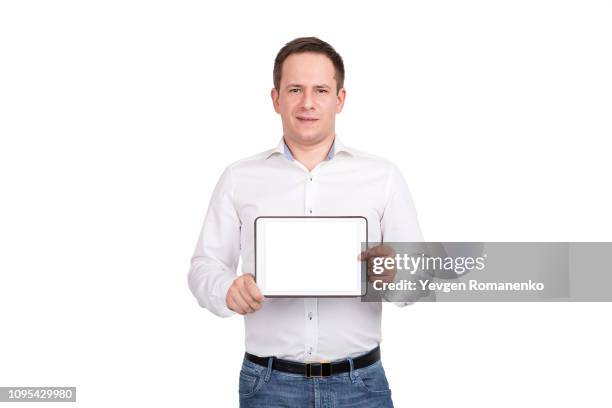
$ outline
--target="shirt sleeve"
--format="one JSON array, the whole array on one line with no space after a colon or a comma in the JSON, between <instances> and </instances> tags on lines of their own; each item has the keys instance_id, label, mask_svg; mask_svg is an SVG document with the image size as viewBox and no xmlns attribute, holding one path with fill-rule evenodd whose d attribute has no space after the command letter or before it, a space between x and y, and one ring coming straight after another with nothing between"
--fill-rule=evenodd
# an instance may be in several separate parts
<instances>
[{"instance_id":1,"label":"shirt sleeve","mask_svg":"<svg viewBox=\"0 0 612 408\"><path fill-rule=\"evenodd\" d=\"M189 288L197 300L199 305L222 317L228 317L236 313L226 306L226 296L229 288L237 276L236 271L240 254L240 220L233 204L233 187L230 168L226 168L215 188L209 206L194 252L188 277Z\"/></svg>"},{"instance_id":2,"label":"shirt sleeve","mask_svg":"<svg viewBox=\"0 0 612 408\"><path fill-rule=\"evenodd\" d=\"M383 242L422 242L423 238L417 217L416 209L412 197L411 193L406 182L399 169L393 164L388 180L387 191L387 198L384 211L381 220L381 229Z\"/></svg>"},{"instance_id":3,"label":"shirt sleeve","mask_svg":"<svg viewBox=\"0 0 612 408\"><path fill-rule=\"evenodd\" d=\"M388 181L387 194L387 199L383 215L381 219L382 242L423 242L423 237L417 216L416 210L410 190L400 170L394 165L392 165ZM383 297L398 306L406 306L418 300L418 298L408 298L406 292L402 291L390 291L388 290L383 292ZM420 273L412 274L405 270L399 269L396 274L394 281L399 283L402 279L413 280L418 279Z\"/></svg>"}]
</instances>

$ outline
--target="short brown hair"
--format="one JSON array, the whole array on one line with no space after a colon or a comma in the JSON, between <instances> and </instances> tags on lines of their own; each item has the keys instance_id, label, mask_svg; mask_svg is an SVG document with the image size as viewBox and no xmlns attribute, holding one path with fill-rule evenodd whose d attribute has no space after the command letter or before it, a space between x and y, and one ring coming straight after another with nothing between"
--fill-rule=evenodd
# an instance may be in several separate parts
<instances>
[{"instance_id":1,"label":"short brown hair","mask_svg":"<svg viewBox=\"0 0 612 408\"><path fill-rule=\"evenodd\" d=\"M343 61L341 57L330 44L315 37L300 37L288 42L278 53L275 60L273 72L273 77L274 87L279 91L282 73L282 66L287 57L293 54L309 52L322 54L328 57L334 65L335 71L335 77L337 85L337 92L343 87L345 74Z\"/></svg>"}]
</instances>

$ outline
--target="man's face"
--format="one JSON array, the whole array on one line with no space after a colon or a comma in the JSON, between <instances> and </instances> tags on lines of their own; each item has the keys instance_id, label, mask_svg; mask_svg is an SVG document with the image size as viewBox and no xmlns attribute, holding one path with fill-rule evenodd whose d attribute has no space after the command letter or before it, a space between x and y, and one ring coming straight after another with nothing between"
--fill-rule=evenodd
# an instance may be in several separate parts
<instances>
[{"instance_id":1,"label":"man's face","mask_svg":"<svg viewBox=\"0 0 612 408\"><path fill-rule=\"evenodd\" d=\"M306 52L308 53L291 54L283 63L281 80L279 90L273 89L271 93L275 111L281 115L284 136L292 141L301 144L311 145L316 144L335 134L335 115L341 112L345 97L345 91L343 87L336 95L336 87L335 70L333 64L329 58L323 54Z\"/></svg>"}]
</instances>

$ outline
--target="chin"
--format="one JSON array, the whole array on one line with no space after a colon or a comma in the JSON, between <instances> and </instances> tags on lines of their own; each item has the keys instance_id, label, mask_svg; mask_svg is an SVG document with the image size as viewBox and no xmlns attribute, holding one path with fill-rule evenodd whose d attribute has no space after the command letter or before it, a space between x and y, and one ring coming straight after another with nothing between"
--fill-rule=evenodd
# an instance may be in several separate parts
<instances>
[{"instance_id":1,"label":"chin","mask_svg":"<svg viewBox=\"0 0 612 408\"><path fill-rule=\"evenodd\" d=\"M316 139L320 138L320 133L318 132L298 132L300 133L296 133L296 137L301 138L299 139L309 140Z\"/></svg>"},{"instance_id":2,"label":"chin","mask_svg":"<svg viewBox=\"0 0 612 408\"><path fill-rule=\"evenodd\" d=\"M298 133L300 134L295 134L295 139L299 140L301 142L305 143L314 142L318 142L324 139L325 137L318 133L306 133L308 134Z\"/></svg>"}]
</instances>

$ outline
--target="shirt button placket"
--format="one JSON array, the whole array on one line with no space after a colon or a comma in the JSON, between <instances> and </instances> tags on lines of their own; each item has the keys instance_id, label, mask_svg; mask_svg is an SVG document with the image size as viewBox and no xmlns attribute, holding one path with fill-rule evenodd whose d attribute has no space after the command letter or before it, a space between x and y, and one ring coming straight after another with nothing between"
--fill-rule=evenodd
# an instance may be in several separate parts
<instances>
[{"instance_id":1,"label":"shirt button placket","mask_svg":"<svg viewBox=\"0 0 612 408\"><path fill-rule=\"evenodd\" d=\"M313 174L309 173L306 178L305 195L305 215L313 215L314 210L312 205L314 201L315 189L315 183Z\"/></svg>"},{"instance_id":2,"label":"shirt button placket","mask_svg":"<svg viewBox=\"0 0 612 408\"><path fill-rule=\"evenodd\" d=\"M318 318L317 313L318 300L315 298L304 298L305 312L305 322L306 330L305 345L305 354L306 360L316 360L318 341ZM304 205L305 211L305 215L310 216L314 214L313 204L316 196L316 182L315 175L307 172L305 182L305 200Z\"/></svg>"},{"instance_id":3,"label":"shirt button placket","mask_svg":"<svg viewBox=\"0 0 612 408\"><path fill-rule=\"evenodd\" d=\"M306 330L305 345L306 360L315 360L317 352L318 342L318 302L317 298L309 298L305 299L304 298L306 315Z\"/></svg>"}]
</instances>

